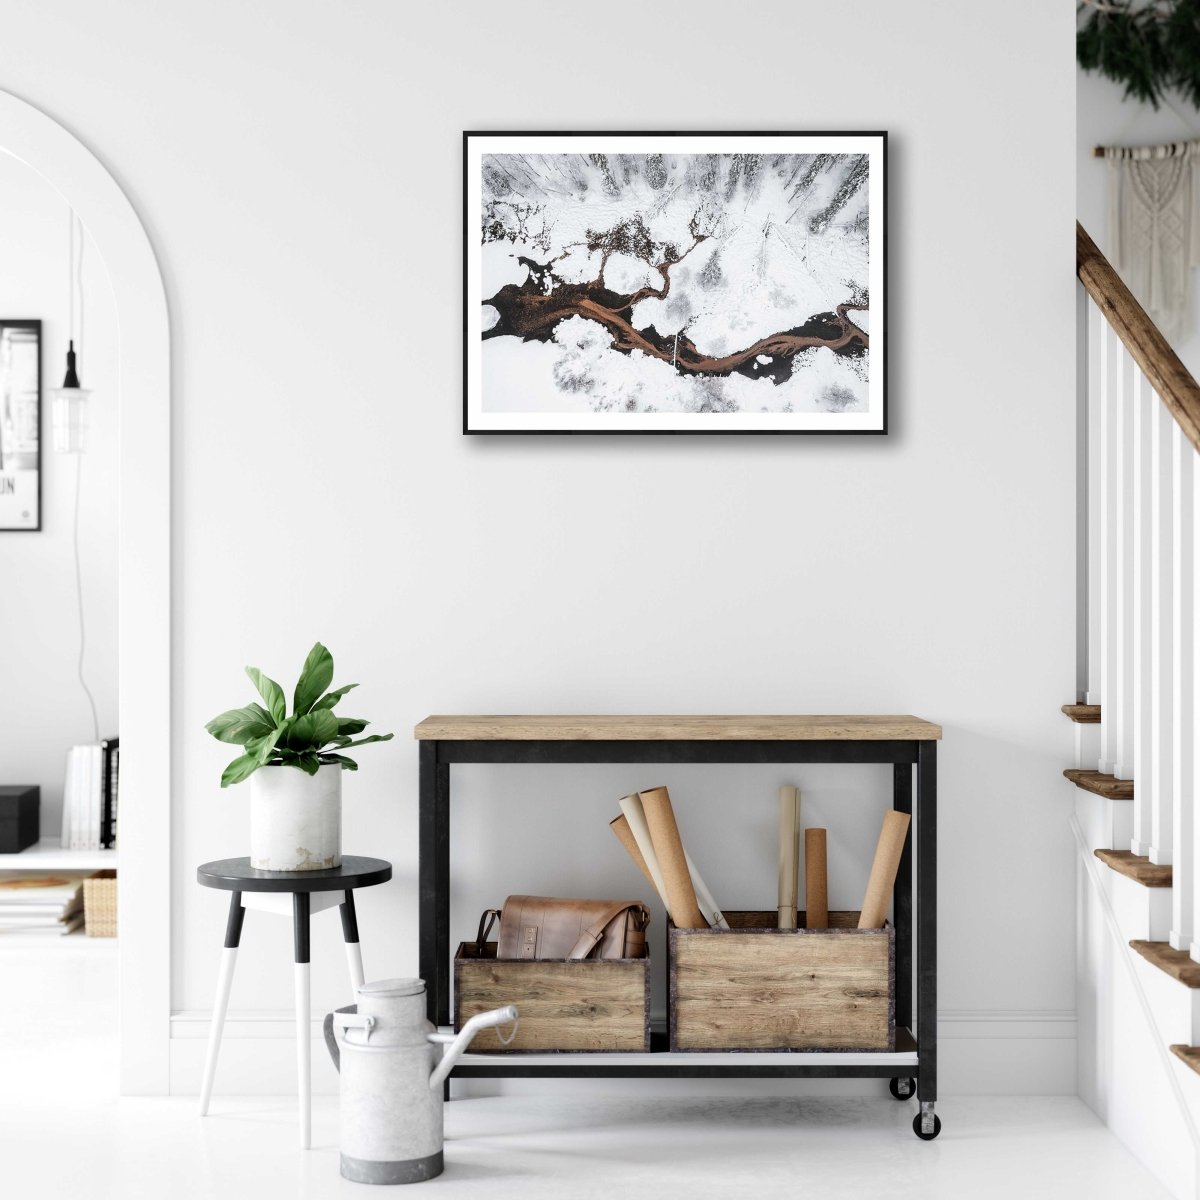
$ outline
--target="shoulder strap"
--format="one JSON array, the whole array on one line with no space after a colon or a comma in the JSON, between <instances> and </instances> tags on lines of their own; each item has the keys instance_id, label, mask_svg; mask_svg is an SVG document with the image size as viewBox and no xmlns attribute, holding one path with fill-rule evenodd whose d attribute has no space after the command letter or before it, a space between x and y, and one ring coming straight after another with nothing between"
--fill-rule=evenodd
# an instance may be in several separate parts
<instances>
[{"instance_id":1,"label":"shoulder strap","mask_svg":"<svg viewBox=\"0 0 1200 1200\"><path fill-rule=\"evenodd\" d=\"M500 910L494 909L485 909L481 916L475 942L477 955L482 957L487 938L495 922L500 916Z\"/></svg>"},{"instance_id":2,"label":"shoulder strap","mask_svg":"<svg viewBox=\"0 0 1200 1200\"><path fill-rule=\"evenodd\" d=\"M621 913L629 909L637 910L641 921L640 928L644 928L648 918L648 912L640 902L620 901L613 904L582 933L574 947L567 957L573 960L586 958L593 950L602 937L605 929L610 922Z\"/></svg>"}]
</instances>

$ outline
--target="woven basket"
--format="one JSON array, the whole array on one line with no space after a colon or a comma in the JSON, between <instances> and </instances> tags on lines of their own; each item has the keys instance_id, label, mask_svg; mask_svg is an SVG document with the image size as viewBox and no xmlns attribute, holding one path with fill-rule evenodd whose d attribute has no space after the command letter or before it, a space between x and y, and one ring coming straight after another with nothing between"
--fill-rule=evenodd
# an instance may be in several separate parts
<instances>
[{"instance_id":1,"label":"woven basket","mask_svg":"<svg viewBox=\"0 0 1200 1200\"><path fill-rule=\"evenodd\" d=\"M83 881L85 933L90 937L117 937L117 879L115 870L103 870Z\"/></svg>"}]
</instances>

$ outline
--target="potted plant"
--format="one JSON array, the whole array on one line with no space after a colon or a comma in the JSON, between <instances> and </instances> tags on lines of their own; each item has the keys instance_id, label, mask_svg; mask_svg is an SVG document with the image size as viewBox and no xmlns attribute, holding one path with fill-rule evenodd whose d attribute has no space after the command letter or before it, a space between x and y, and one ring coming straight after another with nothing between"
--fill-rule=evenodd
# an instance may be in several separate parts
<instances>
[{"instance_id":1,"label":"potted plant","mask_svg":"<svg viewBox=\"0 0 1200 1200\"><path fill-rule=\"evenodd\" d=\"M370 723L360 718L339 718L331 710L356 683L328 691L334 672L333 657L319 641L309 652L294 691L290 716L282 687L253 666L245 669L263 701L225 712L208 722L205 728L218 740L243 747L244 752L226 767L221 778L222 788L250 779L251 867L276 871L323 870L341 865L341 771L357 769L357 762L343 752L372 742L391 740L393 734L374 734L354 740Z\"/></svg>"}]
</instances>

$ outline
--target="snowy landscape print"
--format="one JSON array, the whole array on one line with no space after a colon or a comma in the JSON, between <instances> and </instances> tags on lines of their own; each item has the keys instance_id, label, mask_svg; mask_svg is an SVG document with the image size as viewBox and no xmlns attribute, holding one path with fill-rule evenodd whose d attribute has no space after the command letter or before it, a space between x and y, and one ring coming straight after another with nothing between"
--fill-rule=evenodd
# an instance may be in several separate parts
<instances>
[{"instance_id":1,"label":"snowy landscape print","mask_svg":"<svg viewBox=\"0 0 1200 1200\"><path fill-rule=\"evenodd\" d=\"M702 139L623 135L605 142L544 135L471 135L487 142L467 164L478 187L474 214L468 193L467 429L506 429L882 430L882 380L873 379L872 335L881 340L872 292L882 298L881 249L875 247L873 209L882 198L882 135L745 137L745 150L727 135L711 154L692 149Z\"/></svg>"}]
</instances>

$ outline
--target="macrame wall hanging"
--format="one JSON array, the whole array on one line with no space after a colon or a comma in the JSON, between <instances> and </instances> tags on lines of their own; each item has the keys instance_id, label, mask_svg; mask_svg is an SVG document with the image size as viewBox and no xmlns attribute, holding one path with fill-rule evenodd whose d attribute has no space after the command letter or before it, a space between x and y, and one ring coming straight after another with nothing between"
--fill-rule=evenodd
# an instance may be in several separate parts
<instances>
[{"instance_id":1,"label":"macrame wall hanging","mask_svg":"<svg viewBox=\"0 0 1200 1200\"><path fill-rule=\"evenodd\" d=\"M1178 338L1186 331L1189 300L1190 267L1200 265L1200 139L1145 147L1104 147L1101 152L1109 164L1109 257L1142 305L1169 341Z\"/></svg>"}]
</instances>

